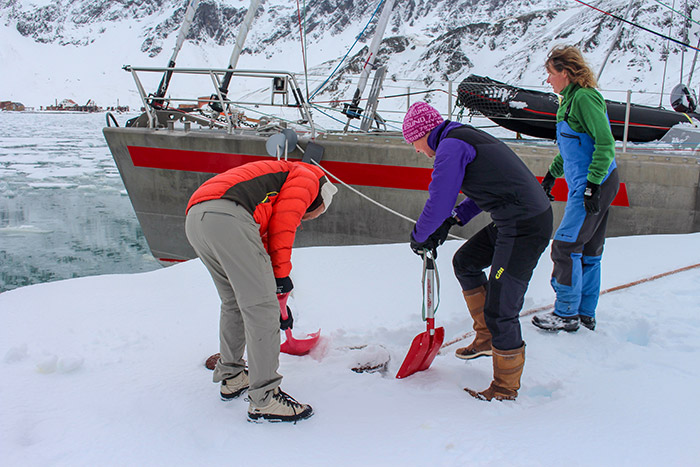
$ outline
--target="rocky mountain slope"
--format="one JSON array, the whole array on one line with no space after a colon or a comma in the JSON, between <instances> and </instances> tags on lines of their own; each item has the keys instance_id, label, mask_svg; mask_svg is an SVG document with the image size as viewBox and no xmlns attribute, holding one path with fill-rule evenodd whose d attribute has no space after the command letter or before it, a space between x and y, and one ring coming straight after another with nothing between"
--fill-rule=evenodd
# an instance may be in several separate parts
<instances>
[{"instance_id":1,"label":"rocky mountain slope","mask_svg":"<svg viewBox=\"0 0 700 467\"><path fill-rule=\"evenodd\" d=\"M419 80L427 86L436 81L459 81L472 72L515 84L534 86L544 85L545 75L542 64L547 52L554 44L578 44L595 70L600 67L611 45L615 43L600 84L604 88L657 93L664 84L668 90L682 79L688 82L695 51L627 24L616 41L620 21L573 0L410 0L396 3L378 60L388 65L390 78ZM113 67L116 71L123 62L164 67L170 55L188 2L182 0L3 0L0 4L0 27L10 42L33 43L69 57L71 53L102 54L110 47L115 50ZM267 66L271 61L298 72L303 71L300 29L304 30L310 73L326 76L350 49L349 56L341 68L345 73L357 73L364 59L376 20L369 22L380 0L314 0L295 2L283 0L264 0L258 10L241 59L248 66ZM249 0L201 0L182 53L188 60L187 66L225 66L240 26L249 5ZM599 8L627 20L686 43L698 44L700 25L689 18L700 17L700 0L689 0L672 11L669 5L649 0L613 0L594 4ZM340 72L327 88L328 96L347 91L346 80ZM22 47L16 45L15 56L21 55ZM349 48L366 27L354 48ZM100 63L110 63L104 56Z\"/></svg>"}]
</instances>

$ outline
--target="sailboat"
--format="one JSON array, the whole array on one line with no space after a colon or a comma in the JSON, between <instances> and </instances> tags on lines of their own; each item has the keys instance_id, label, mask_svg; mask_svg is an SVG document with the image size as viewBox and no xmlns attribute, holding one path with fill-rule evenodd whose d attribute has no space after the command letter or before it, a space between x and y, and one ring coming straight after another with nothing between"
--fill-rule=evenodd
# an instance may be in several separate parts
<instances>
[{"instance_id":1,"label":"sailboat","mask_svg":"<svg viewBox=\"0 0 700 467\"><path fill-rule=\"evenodd\" d=\"M295 246L367 244L405 242L426 200L432 171L431 162L405 143L400 132L386 129L385 121L379 114L378 103L387 69L377 66L375 61L383 33L394 5L394 0L380 0L382 8L357 88L349 102L342 109L344 128L336 130L323 129L316 119L323 110L309 102L295 73L277 70L239 69L237 59L260 0L252 0L227 68L175 68L175 58L194 13L192 0L169 64L163 68L126 66L144 103L144 112L121 127L113 115L108 113L104 134L152 253L164 266L196 257L184 234L185 208L192 193L206 180L216 174L248 162L274 158L283 158L317 164L328 173L329 178L342 187L330 210L316 221L304 225L296 237ZM700 230L700 215L697 207L686 198L670 201L676 215L670 219L667 206L654 206L647 194L652 189L664 199L671 199L672 187L649 183L645 167L626 178L613 206L617 210L608 228L609 235L629 235L643 233L691 232ZM556 153L556 147L550 143L528 145L513 140L510 145L536 175L543 174ZM207 88L197 96L171 97L170 81L185 80L187 90ZM466 238L491 221L485 213L454 233ZM670 176L688 176L700 167L663 163ZM157 93L149 94L144 87L145 77L163 74ZM553 190L558 201L566 201L566 188L561 179ZM238 89L265 89L260 92L234 95ZM561 216L564 203L555 203L555 214ZM682 182L697 192L697 175L694 186L690 180ZM370 89L367 99L362 94L369 84ZM639 160L630 155L630 163L639 164ZM624 171L625 159L617 163Z\"/></svg>"}]
</instances>

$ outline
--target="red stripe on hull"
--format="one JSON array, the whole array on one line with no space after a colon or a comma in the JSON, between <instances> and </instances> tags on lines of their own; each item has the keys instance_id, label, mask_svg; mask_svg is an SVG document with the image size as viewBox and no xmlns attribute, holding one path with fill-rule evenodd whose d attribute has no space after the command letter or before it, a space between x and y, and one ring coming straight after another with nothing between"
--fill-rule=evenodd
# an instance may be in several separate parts
<instances>
[{"instance_id":1,"label":"red stripe on hull","mask_svg":"<svg viewBox=\"0 0 700 467\"><path fill-rule=\"evenodd\" d=\"M237 166L250 162L271 159L267 156L204 152L133 146L128 146L128 151L135 166L140 167L208 173L220 173ZM427 190L430 182L432 169L425 168L355 163L332 161L322 161L321 165L346 183L353 185L418 190Z\"/></svg>"},{"instance_id":2,"label":"red stripe on hull","mask_svg":"<svg viewBox=\"0 0 700 467\"><path fill-rule=\"evenodd\" d=\"M139 167L207 173L220 173L237 166L250 162L262 160L269 160L269 156L263 156L181 150L134 146L127 146L134 166ZM321 165L346 183L353 185L386 188L409 189L427 191L431 178L432 169L425 168L330 161L323 161ZM556 201L566 201L568 190L565 179L558 179L552 191ZM629 201L625 184L621 182L619 191L612 205L629 207Z\"/></svg>"},{"instance_id":3,"label":"red stripe on hull","mask_svg":"<svg viewBox=\"0 0 700 467\"><path fill-rule=\"evenodd\" d=\"M566 202L568 199L568 186L564 178L558 178L556 181L551 193L555 196L555 201L559 201ZM612 203L613 206L629 207L630 205L627 191L625 183L620 183L619 191ZM543 177L537 177L540 182L542 181Z\"/></svg>"}]
</instances>

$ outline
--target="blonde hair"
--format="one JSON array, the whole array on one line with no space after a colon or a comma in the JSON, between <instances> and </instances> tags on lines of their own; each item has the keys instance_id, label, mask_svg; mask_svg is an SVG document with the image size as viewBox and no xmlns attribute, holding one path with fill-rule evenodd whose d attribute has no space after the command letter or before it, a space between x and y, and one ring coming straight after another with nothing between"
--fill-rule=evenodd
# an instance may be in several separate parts
<instances>
[{"instance_id":1,"label":"blonde hair","mask_svg":"<svg viewBox=\"0 0 700 467\"><path fill-rule=\"evenodd\" d=\"M573 46L558 46L551 50L545 62L545 67L549 70L553 70L558 72L565 71L570 81L584 87L593 88L597 87L597 81L593 72L583 57L579 49Z\"/></svg>"}]
</instances>

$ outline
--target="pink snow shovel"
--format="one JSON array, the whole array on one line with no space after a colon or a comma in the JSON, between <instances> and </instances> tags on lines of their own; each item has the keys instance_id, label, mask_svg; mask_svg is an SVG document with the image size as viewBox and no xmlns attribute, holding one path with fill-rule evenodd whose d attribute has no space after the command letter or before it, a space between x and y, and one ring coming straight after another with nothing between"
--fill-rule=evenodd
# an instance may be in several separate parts
<instances>
[{"instance_id":1,"label":"pink snow shovel","mask_svg":"<svg viewBox=\"0 0 700 467\"><path fill-rule=\"evenodd\" d=\"M437 295L439 303L439 277L436 272L434 253L426 252L423 257L424 262L423 267L422 285L423 291L423 320L427 322L427 330L415 337L403 362L396 376L399 380L420 371L428 369L440 349L444 339L444 327L434 328L434 314L437 307L435 303L435 287L437 287Z\"/></svg>"},{"instance_id":2,"label":"pink snow shovel","mask_svg":"<svg viewBox=\"0 0 700 467\"><path fill-rule=\"evenodd\" d=\"M282 328L285 332L286 336L286 341L281 344L280 349L281 353L286 353L292 355L300 356L308 354L311 350L318 342L320 335L320 330L314 333L308 335L306 339L295 339L292 334L293 321L291 315L291 311L287 304L289 293L278 294L282 323Z\"/></svg>"}]
</instances>

